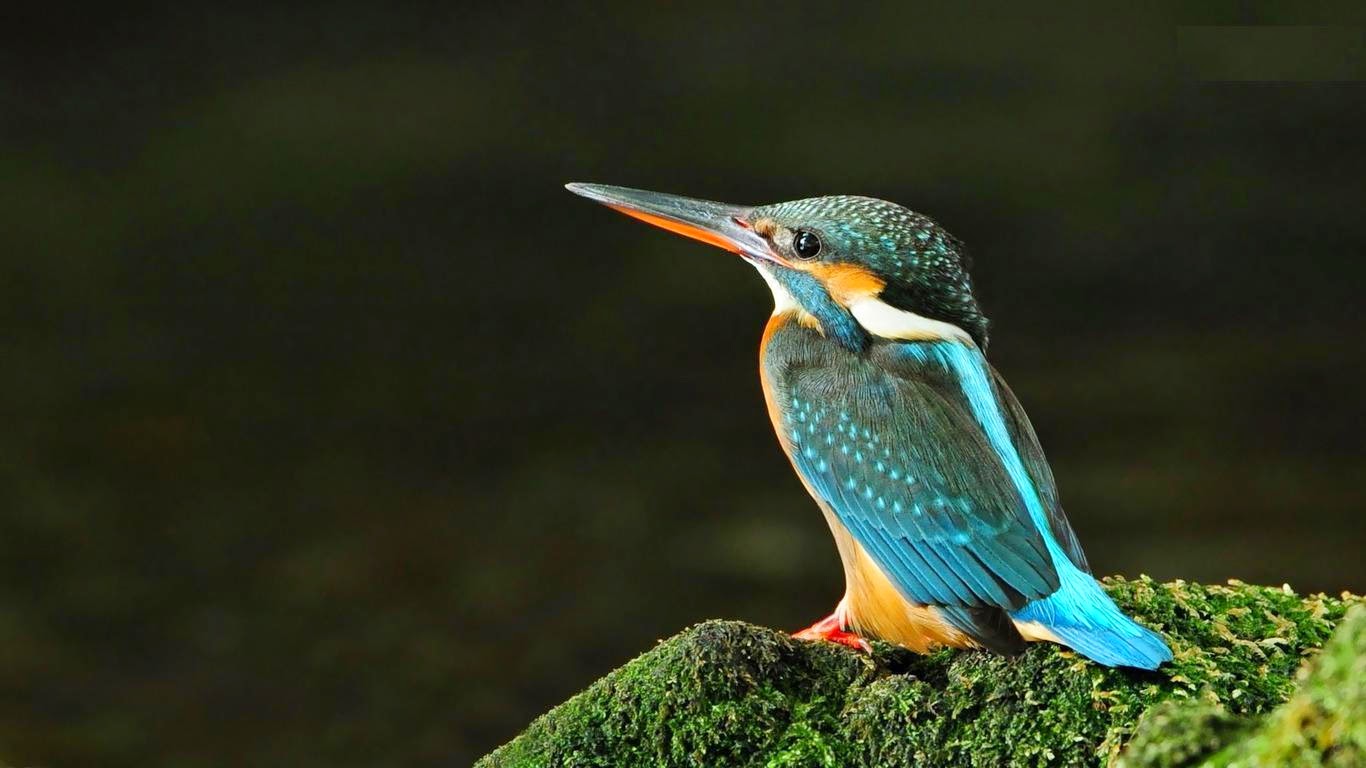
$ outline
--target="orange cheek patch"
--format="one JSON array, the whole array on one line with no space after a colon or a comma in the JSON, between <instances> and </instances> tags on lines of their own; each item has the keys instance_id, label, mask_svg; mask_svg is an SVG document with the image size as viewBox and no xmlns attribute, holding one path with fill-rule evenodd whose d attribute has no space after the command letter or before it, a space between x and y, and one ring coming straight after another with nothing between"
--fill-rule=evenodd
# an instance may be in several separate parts
<instances>
[{"instance_id":1,"label":"orange cheek patch","mask_svg":"<svg viewBox=\"0 0 1366 768\"><path fill-rule=\"evenodd\" d=\"M709 244L734 253L741 253L736 245L721 236L703 229L661 217L620 206L610 205L613 209L632 217L674 233Z\"/></svg>"},{"instance_id":2,"label":"orange cheek patch","mask_svg":"<svg viewBox=\"0 0 1366 768\"><path fill-rule=\"evenodd\" d=\"M885 281L863 267L851 264L825 264L817 263L811 265L809 271L825 285L832 298L846 306L861 298L875 297L885 288Z\"/></svg>"}]
</instances>

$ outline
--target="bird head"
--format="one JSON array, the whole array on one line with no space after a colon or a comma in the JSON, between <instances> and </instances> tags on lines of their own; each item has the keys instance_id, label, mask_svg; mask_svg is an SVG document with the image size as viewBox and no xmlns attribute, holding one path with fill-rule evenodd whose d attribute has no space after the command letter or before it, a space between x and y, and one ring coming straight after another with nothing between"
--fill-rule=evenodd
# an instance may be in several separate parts
<instances>
[{"instance_id":1,"label":"bird head","mask_svg":"<svg viewBox=\"0 0 1366 768\"><path fill-rule=\"evenodd\" d=\"M568 184L570 191L662 228L736 253L755 267L773 290L776 313L793 312L801 322L857 351L867 347L873 337L910 340L952 339L986 348L988 324L975 299L961 243L927 217L890 202L859 196L827 196L754 207L732 205L636 189L592 184Z\"/></svg>"}]
</instances>

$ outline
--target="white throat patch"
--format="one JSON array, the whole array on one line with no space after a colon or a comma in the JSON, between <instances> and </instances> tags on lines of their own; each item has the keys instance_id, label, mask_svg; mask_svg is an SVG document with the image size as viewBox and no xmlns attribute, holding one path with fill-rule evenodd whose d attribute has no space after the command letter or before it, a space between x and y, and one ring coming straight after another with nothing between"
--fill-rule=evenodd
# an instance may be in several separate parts
<instances>
[{"instance_id":1,"label":"white throat patch","mask_svg":"<svg viewBox=\"0 0 1366 768\"><path fill-rule=\"evenodd\" d=\"M756 269L770 289L774 299L774 307L773 316L801 309L789 291L765 268L756 264Z\"/></svg>"}]
</instances>

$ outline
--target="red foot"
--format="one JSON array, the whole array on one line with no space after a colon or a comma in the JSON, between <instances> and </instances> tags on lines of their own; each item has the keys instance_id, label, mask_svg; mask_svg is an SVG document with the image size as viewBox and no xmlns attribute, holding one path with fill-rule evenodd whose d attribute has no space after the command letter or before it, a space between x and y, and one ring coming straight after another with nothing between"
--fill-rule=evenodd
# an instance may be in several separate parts
<instances>
[{"instance_id":1,"label":"red foot","mask_svg":"<svg viewBox=\"0 0 1366 768\"><path fill-rule=\"evenodd\" d=\"M870 644L860 636L844 629L839 609L835 612L807 628L792 634L795 638L814 641L823 640L836 643L869 653L872 651Z\"/></svg>"}]
</instances>

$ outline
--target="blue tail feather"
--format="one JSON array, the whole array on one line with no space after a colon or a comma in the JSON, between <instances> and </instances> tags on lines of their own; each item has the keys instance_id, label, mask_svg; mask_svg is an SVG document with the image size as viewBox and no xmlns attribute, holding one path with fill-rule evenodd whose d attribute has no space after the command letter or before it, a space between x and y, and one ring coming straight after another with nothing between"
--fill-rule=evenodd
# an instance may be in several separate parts
<instances>
[{"instance_id":1,"label":"blue tail feather","mask_svg":"<svg viewBox=\"0 0 1366 768\"><path fill-rule=\"evenodd\" d=\"M1171 651L1164 640L1156 633L1140 625L1122 613L1093 577L1064 561L1059 570L1061 585L1059 590L1046 598L1034 601L1011 614L1014 619L1024 622L1037 622L1048 629L1070 648L1097 662L1109 666L1125 666L1151 670L1172 659Z\"/></svg>"},{"instance_id":2,"label":"blue tail feather","mask_svg":"<svg viewBox=\"0 0 1366 768\"><path fill-rule=\"evenodd\" d=\"M1001 460L1005 470L1018 490L1058 572L1060 586L1057 591L1010 614L1012 618L1022 622L1037 622L1074 650L1102 664L1153 669L1172 658L1170 649L1159 635L1139 625L1121 612L1092 576L1075 566L1057 541L1034 479L1026 468L1002 413L997 391L992 384L985 359L975 347L952 343L936 347L947 369L956 372L971 410Z\"/></svg>"}]
</instances>

